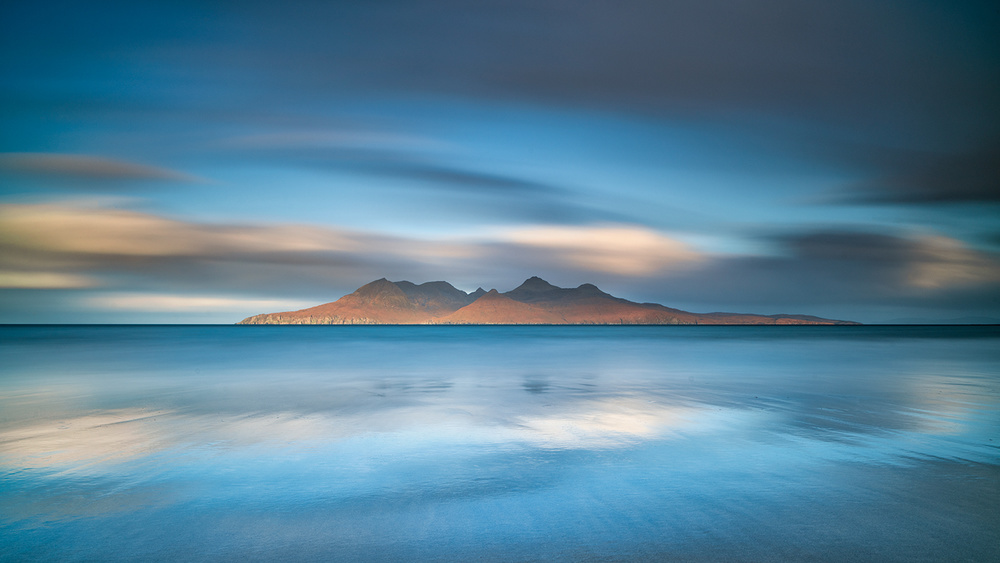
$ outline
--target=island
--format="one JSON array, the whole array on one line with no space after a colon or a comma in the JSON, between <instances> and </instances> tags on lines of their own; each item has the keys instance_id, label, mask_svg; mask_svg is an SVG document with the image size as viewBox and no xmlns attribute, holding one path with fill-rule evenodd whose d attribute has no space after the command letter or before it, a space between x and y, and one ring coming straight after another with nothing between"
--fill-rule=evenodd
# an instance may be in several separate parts
<instances>
[{"instance_id":1,"label":"island","mask_svg":"<svg viewBox=\"0 0 1000 563\"><path fill-rule=\"evenodd\" d=\"M794 314L765 315L715 312L702 314L688 312L653 303L638 303L613 296L588 283L572 288L557 287L538 277L531 277L515 289L504 293L480 288L471 293L460 290L444 280L417 284L407 281L392 282L384 278L369 283L336 301L297 311L260 314L249 317L236 324L256 325L267 324L377 324L408 325L414 324L563 325L856 325L861 323Z\"/></svg>"}]
</instances>

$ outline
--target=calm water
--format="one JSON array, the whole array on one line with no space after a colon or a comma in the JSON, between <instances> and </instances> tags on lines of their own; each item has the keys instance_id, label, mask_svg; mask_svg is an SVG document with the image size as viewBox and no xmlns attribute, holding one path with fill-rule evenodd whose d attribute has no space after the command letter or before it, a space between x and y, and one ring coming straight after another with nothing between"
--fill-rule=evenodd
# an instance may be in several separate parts
<instances>
[{"instance_id":1,"label":"calm water","mask_svg":"<svg viewBox=\"0 0 1000 563\"><path fill-rule=\"evenodd\" d=\"M66 326L60 327L0 327L0 561L100 560L585 561L629 560L732 561L988 561L1000 558L1000 329L987 327L555 327Z\"/></svg>"}]
</instances>

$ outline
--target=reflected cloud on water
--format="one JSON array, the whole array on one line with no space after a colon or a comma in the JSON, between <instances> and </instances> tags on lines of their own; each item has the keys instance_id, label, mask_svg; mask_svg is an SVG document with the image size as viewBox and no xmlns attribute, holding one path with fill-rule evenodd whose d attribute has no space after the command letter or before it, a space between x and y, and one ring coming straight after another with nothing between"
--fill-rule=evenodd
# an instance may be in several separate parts
<instances>
[{"instance_id":1,"label":"reflected cloud on water","mask_svg":"<svg viewBox=\"0 0 1000 563\"><path fill-rule=\"evenodd\" d=\"M527 546L521 555L547 553L545 545L610 546L636 556L635 546L733 546L716 554L721 560L741 551L739 538L764 534L793 545L801 522L854 522L855 528L874 529L864 514L893 514L892 520L926 538L926 517L956 511L949 533L989 529L1000 516L982 500L997 482L1000 384L990 340L859 345L857 341L730 339L721 349L717 338L683 340L628 333L553 331L551 336L428 340L425 332L389 329L368 340L353 332L289 332L287 340L241 344L229 327L210 338L175 340L173 355L167 338L143 342L142 330L117 343L88 343L91 355L81 360L74 343L55 343L50 354L29 362L15 346L0 350L22 367L0 378L0 529L45 555L56 538L69 546L92 545L86 555L101 559L100 545L66 539L73 532L85 538L124 526L149 544L137 557L211 559L161 535L204 538L191 544L208 554L218 540L251 528L288 542L323 543L303 557L327 559L332 548L364 560L376 548L384 561L433 557L418 546L450 545L474 559L490 541ZM843 545L844 538L833 534L828 545ZM373 355L373 349L389 347L393 354ZM923 500L928 493L951 504ZM301 334L317 339L303 348ZM716 531L708 544L703 530Z\"/></svg>"},{"instance_id":2,"label":"reflected cloud on water","mask_svg":"<svg viewBox=\"0 0 1000 563\"><path fill-rule=\"evenodd\" d=\"M908 457L949 457L987 463L997 461L999 453L989 443L996 412L960 401L931 385L932 398L904 409L884 405L884 411L863 410L846 398L830 397L820 403L796 396L781 404L767 400L752 400L738 408L692 402L653 392L597 395L549 390L544 393L528 392L536 401L511 402L515 390L493 390L491 400L478 400L472 385L437 380L429 384L418 382L394 385L378 382L369 390L345 389L343 394L370 398L363 408L332 408L324 410L258 410L243 413L202 403L193 409L125 408L69 413L0 428L0 465L8 470L43 469L57 475L121 471L115 466L155 456L162 463L164 452L182 462L254 451L256 455L288 456L294 451L317 452L343 441L378 444L384 455L406 456L411 445L435 449L486 447L499 451L526 450L602 450L666 445L693 439L725 442L730 449L783 448L798 452L802 460L839 459L897 463Z\"/></svg>"},{"instance_id":3,"label":"reflected cloud on water","mask_svg":"<svg viewBox=\"0 0 1000 563\"><path fill-rule=\"evenodd\" d=\"M35 421L30 424L0 430L0 463L10 469L38 468L64 472L114 471L111 465L181 449L218 455L250 447L272 448L278 456L282 449L297 447L314 448L353 438L375 442L395 434L412 434L416 442L450 443L455 446L487 443L495 447L529 447L547 449L599 449L627 447L642 441L663 438L686 427L710 428L706 416L710 411L659 404L649 399L621 397L543 404L528 412L507 411L480 404L450 405L438 403L403 406L386 406L373 413L298 412L292 411L204 414L130 408L98 411Z\"/></svg>"}]
</instances>

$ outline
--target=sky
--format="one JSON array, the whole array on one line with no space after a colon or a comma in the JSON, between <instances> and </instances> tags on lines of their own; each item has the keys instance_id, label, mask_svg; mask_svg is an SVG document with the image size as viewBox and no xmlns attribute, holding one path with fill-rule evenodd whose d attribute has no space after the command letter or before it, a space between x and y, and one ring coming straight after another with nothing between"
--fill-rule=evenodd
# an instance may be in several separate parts
<instances>
[{"instance_id":1,"label":"sky","mask_svg":"<svg viewBox=\"0 0 1000 563\"><path fill-rule=\"evenodd\" d=\"M0 5L0 323L232 323L254 314L297 309L335 300L371 280L448 281L461 289L512 289L533 274L565 288L591 282L617 296L698 312L801 313L870 323L1000 318L1000 41L1000 12L994 2L902 0L488 1L233 2L229 1L63 2L39 0Z\"/></svg>"}]
</instances>

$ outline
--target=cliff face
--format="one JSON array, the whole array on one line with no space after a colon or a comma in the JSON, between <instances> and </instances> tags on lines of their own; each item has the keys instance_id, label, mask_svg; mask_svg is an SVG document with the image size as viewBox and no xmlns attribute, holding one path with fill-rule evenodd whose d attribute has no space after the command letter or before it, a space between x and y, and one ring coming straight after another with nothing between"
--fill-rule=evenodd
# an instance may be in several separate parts
<instances>
[{"instance_id":1,"label":"cliff face","mask_svg":"<svg viewBox=\"0 0 1000 563\"><path fill-rule=\"evenodd\" d=\"M494 290L487 292L481 288L470 294L460 290L443 281L429 282L417 285L407 281L391 282L383 278L370 283L336 301L297 311L255 315L243 320L238 324L645 324L649 325L672 324L817 324L826 325L859 323L826 319L804 315L756 315L732 313L695 314L652 303L636 303L605 293L592 284L584 284L575 288L560 288L533 276L513 290L502 294Z\"/></svg>"}]
</instances>

